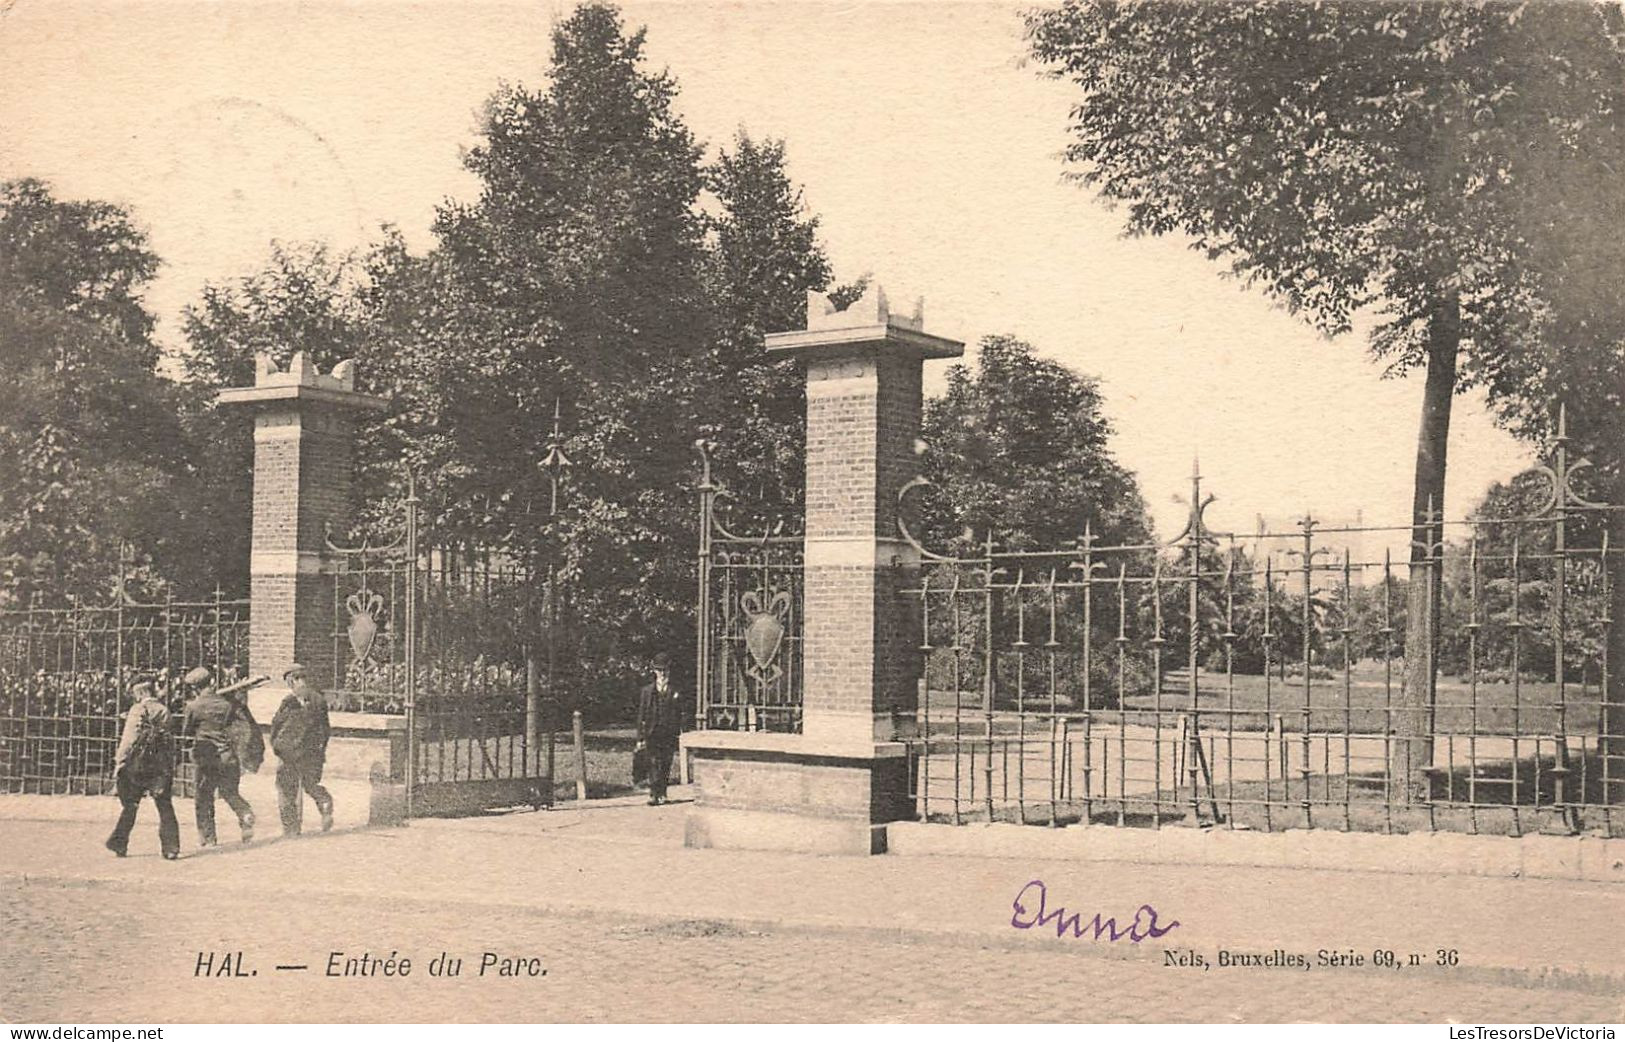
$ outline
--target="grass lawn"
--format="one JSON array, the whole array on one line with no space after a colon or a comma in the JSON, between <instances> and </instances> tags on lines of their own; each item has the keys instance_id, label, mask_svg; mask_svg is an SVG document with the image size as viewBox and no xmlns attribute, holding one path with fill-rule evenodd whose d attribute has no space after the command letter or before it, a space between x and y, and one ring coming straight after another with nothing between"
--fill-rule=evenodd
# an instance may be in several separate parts
<instances>
[{"instance_id":1,"label":"grass lawn","mask_svg":"<svg viewBox=\"0 0 1625 1042\"><path fill-rule=\"evenodd\" d=\"M1391 719L1397 723L1402 669L1397 662L1390 683L1380 668L1356 669L1346 682L1340 673L1331 680L1313 680L1306 693L1302 677L1281 680L1254 675L1198 674L1197 708L1206 724L1219 727L1230 718L1236 730L1269 730L1278 716L1285 731L1304 731L1307 704L1307 731L1316 732L1380 734L1387 730ZM1478 684L1476 688L1452 678L1440 678L1435 709L1435 731L1462 734L1554 734L1558 732L1557 686L1548 682ZM1130 711L1177 713L1188 712L1191 702L1187 678L1183 673L1167 675L1160 694L1145 692L1130 695L1124 703ZM1569 734L1596 733L1602 696L1597 686L1566 685L1565 729ZM933 734L952 729L955 701L952 691L933 690L929 698ZM959 700L961 720L968 723L985 719L981 691L964 691ZM1048 714L1049 699L1031 696L1022 703L1026 713ZM1013 695L1001 691L996 702L996 715L1017 709ZM1096 709L1092 714L1099 723L1116 721L1116 709ZM1057 703L1057 712L1075 714L1082 710L1063 701Z\"/></svg>"},{"instance_id":2,"label":"grass lawn","mask_svg":"<svg viewBox=\"0 0 1625 1042\"><path fill-rule=\"evenodd\" d=\"M632 777L632 759L636 738L635 731L623 729L588 732L585 736L585 773L587 797L593 799L628 795L636 791ZM571 736L568 732L558 735L555 756L555 791L560 800L574 800L576 793L575 781L582 776L580 764ZM672 782L678 781L678 767L673 757Z\"/></svg>"}]
</instances>

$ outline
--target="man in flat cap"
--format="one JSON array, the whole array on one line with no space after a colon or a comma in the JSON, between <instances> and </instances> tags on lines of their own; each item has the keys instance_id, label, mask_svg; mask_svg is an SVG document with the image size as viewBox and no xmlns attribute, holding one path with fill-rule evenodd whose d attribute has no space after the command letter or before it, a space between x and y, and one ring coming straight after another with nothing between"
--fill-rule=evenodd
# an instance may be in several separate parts
<instances>
[{"instance_id":1,"label":"man in flat cap","mask_svg":"<svg viewBox=\"0 0 1625 1042\"><path fill-rule=\"evenodd\" d=\"M671 681L671 664L669 655L662 652L655 655L652 663L653 681L640 690L637 723L639 744L646 754L650 796L648 801L652 806L665 802L672 759L677 747L684 713L689 704Z\"/></svg>"},{"instance_id":2,"label":"man in flat cap","mask_svg":"<svg viewBox=\"0 0 1625 1042\"><path fill-rule=\"evenodd\" d=\"M211 670L200 666L186 673L181 682L197 694L186 706L183 718L183 734L194 736L193 757L196 777L195 812L200 845L211 846L217 843L214 813L216 792L223 798L238 817L243 843L251 842L254 832L255 816L249 803L240 795L239 785L242 766L237 723L246 711L244 705L216 691Z\"/></svg>"},{"instance_id":3,"label":"man in flat cap","mask_svg":"<svg viewBox=\"0 0 1625 1042\"><path fill-rule=\"evenodd\" d=\"M120 858L125 856L142 797L150 794L158 810L160 848L164 858L172 860L179 857L179 827L172 801L172 786L176 752L170 712L157 697L152 675L140 674L134 678L130 688L136 700L128 712L116 754L115 783L122 810L114 829L104 845Z\"/></svg>"},{"instance_id":4,"label":"man in flat cap","mask_svg":"<svg viewBox=\"0 0 1625 1042\"><path fill-rule=\"evenodd\" d=\"M302 811L301 790L311 796L321 816L321 826L324 833L333 827L333 799L321 782L330 732L329 716L325 698L311 683L303 666L294 663L283 673L289 691L273 717L270 735L271 747L279 758L276 780L283 831L286 836L297 836L301 829Z\"/></svg>"}]
</instances>

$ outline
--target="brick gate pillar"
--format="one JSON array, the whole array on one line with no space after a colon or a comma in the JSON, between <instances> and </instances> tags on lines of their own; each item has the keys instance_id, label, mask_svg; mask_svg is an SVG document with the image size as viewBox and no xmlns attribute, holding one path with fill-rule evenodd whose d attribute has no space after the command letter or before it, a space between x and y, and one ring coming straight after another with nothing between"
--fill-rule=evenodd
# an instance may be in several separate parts
<instances>
[{"instance_id":1,"label":"brick gate pillar","mask_svg":"<svg viewBox=\"0 0 1625 1042\"><path fill-rule=\"evenodd\" d=\"M809 739L845 742L884 741L912 737L919 671L919 624L915 607L896 591L897 564L915 565L912 548L897 536L896 513L898 491L916 474L916 446L922 417L922 359L958 357L964 345L922 332L923 318L891 315L883 292L877 287L850 308L837 313L821 295L810 300L807 330L768 335L768 352L802 358L806 365L807 395L804 635L804 733Z\"/></svg>"},{"instance_id":2,"label":"brick gate pillar","mask_svg":"<svg viewBox=\"0 0 1625 1042\"><path fill-rule=\"evenodd\" d=\"M896 587L916 566L911 548L897 536L896 511L898 492L914 475L921 415L923 359L959 357L963 344L925 333L920 310L908 317L892 314L882 291L877 286L845 311L837 311L819 294L809 294L807 329L767 336L767 350L803 359L807 369L807 404L803 632L803 727L801 735L697 731L684 738L692 759L697 796L686 839L694 846L748 846L865 853L883 850L883 823L911 815L906 740L913 736L921 663L918 613Z\"/></svg>"},{"instance_id":3,"label":"brick gate pillar","mask_svg":"<svg viewBox=\"0 0 1625 1042\"><path fill-rule=\"evenodd\" d=\"M323 573L325 528L344 533L352 522L352 470L357 421L366 413L384 409L384 400L354 390L353 363L340 363L331 374L319 374L302 351L294 355L288 371L278 371L264 355L257 361L255 386L223 390L217 401L223 406L254 410L254 446L249 653L249 673L271 675L273 682L253 695L253 710L262 718L282 695L280 673L292 661L305 665L319 685L327 687L333 678L335 621L331 578Z\"/></svg>"}]
</instances>

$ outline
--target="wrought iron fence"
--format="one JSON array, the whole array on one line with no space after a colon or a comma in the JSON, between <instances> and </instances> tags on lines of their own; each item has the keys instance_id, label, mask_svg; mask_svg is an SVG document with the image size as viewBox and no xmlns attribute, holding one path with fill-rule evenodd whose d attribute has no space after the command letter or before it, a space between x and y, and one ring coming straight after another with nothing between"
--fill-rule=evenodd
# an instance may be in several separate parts
<instances>
[{"instance_id":1,"label":"wrought iron fence","mask_svg":"<svg viewBox=\"0 0 1625 1042\"><path fill-rule=\"evenodd\" d=\"M1618 666L1608 660L1610 584L1618 581L1621 547L1609 546L1607 519L1621 509L1577 496L1571 479L1585 464L1571 461L1561 434L1551 463L1519 481L1528 496L1510 516L1399 526L1326 526L1306 517L1291 530L1236 534L1209 530L1199 475L1194 477L1187 530L1166 544L1103 547L1087 530L1076 546L1044 551L1002 550L991 536L970 554L936 554L899 526L923 561L906 593L921 614L924 676L911 785L922 818L960 823L966 820L1397 831L1436 829L1507 833L1598 828L1619 835L1625 791L1625 710L1607 700ZM1362 545L1408 539L1422 531L1415 562L1358 550ZM1407 627L1410 582L1428 582L1424 628ZM1403 660L1408 628L1425 660L1408 678Z\"/></svg>"},{"instance_id":2,"label":"wrought iron fence","mask_svg":"<svg viewBox=\"0 0 1625 1042\"><path fill-rule=\"evenodd\" d=\"M782 525L757 536L738 535L723 524L715 506L722 489L712 480L710 459L703 444L698 444L702 462L697 631L699 635L696 722L701 729L800 733L802 727L803 541L800 535L782 535Z\"/></svg>"},{"instance_id":3,"label":"wrought iron fence","mask_svg":"<svg viewBox=\"0 0 1625 1042\"><path fill-rule=\"evenodd\" d=\"M216 595L208 601L147 604L125 600L121 591L118 605L0 610L0 790L11 793L98 794L112 790L114 762L123 718L132 703L128 685L138 673L154 673L158 694L170 707L178 725L184 702L179 678L198 664L213 668L224 684L242 677L247 664L248 601ZM185 792L191 784L190 740L177 742L178 776Z\"/></svg>"}]
</instances>

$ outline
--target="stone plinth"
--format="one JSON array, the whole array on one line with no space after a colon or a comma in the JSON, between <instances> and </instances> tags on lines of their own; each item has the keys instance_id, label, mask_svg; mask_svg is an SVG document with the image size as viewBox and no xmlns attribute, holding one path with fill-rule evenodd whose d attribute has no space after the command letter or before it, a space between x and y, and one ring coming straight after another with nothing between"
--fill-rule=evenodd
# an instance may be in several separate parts
<instances>
[{"instance_id":1,"label":"stone plinth","mask_svg":"<svg viewBox=\"0 0 1625 1042\"><path fill-rule=\"evenodd\" d=\"M903 743L831 744L803 736L751 732L694 732L684 736L683 747L689 758L698 801L685 826L686 846L786 850L823 854L876 854L885 852L885 823L909 816L912 805L908 790L907 751Z\"/></svg>"},{"instance_id":2,"label":"stone plinth","mask_svg":"<svg viewBox=\"0 0 1625 1042\"><path fill-rule=\"evenodd\" d=\"M804 553L803 734L694 732L684 737L698 797L686 833L688 845L764 847L866 853L880 850L873 826L911 814L905 739L913 736L918 697L920 624L916 608L898 594L899 584L911 582L918 563L910 547L896 535L897 494L915 474L923 359L958 357L964 345L923 332L921 308L911 316L892 315L883 292L876 287L850 308L838 312L819 294L809 294L807 330L769 335L767 350L803 359L807 375L806 523Z\"/></svg>"},{"instance_id":3,"label":"stone plinth","mask_svg":"<svg viewBox=\"0 0 1625 1042\"><path fill-rule=\"evenodd\" d=\"M328 776L351 779L366 779L371 776L373 764L380 764L393 777L404 778L406 750L405 717L396 715L334 711L330 713L331 734L325 771ZM270 724L278 707L290 691L276 676L272 683L254 689L248 693L246 700L249 710L268 737Z\"/></svg>"}]
</instances>

